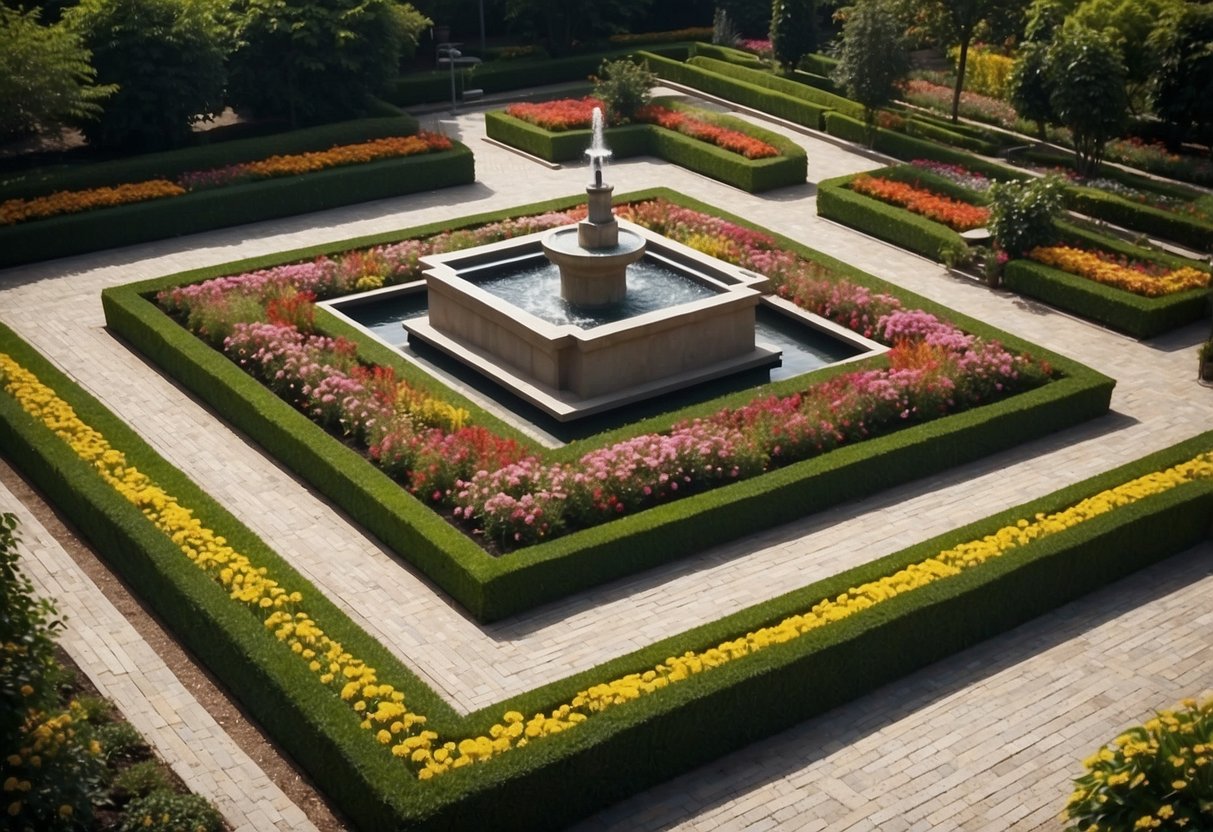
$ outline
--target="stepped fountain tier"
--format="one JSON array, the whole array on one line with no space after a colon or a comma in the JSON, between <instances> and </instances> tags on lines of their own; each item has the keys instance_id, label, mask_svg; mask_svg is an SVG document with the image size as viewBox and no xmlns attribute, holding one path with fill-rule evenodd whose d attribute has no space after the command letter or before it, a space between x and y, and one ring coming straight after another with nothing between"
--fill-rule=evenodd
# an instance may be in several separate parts
<instances>
[{"instance_id":1,"label":"stepped fountain tier","mask_svg":"<svg viewBox=\"0 0 1213 832\"><path fill-rule=\"evenodd\" d=\"M560 420L574 419L745 370L779 365L781 352L755 343L755 316L767 279L732 266L635 225L618 221L611 207L612 188L603 182L603 170L610 153L603 145L601 113L594 112L594 142L588 152L593 179L587 188L588 218L579 224L459 251L424 257L428 316L403 322L411 345L418 341L444 352Z\"/></svg>"}]
</instances>

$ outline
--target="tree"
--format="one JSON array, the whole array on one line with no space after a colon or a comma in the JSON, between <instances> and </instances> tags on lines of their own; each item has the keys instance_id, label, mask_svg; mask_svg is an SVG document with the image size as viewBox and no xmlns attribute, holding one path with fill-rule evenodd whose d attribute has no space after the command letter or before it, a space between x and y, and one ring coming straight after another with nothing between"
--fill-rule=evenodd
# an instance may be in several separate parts
<instances>
[{"instance_id":1,"label":"tree","mask_svg":"<svg viewBox=\"0 0 1213 832\"><path fill-rule=\"evenodd\" d=\"M413 53L421 31L432 22L410 5L388 0L238 0L233 8L235 48L229 62L229 99L234 108L259 116L285 118L293 125L335 120L364 113L374 95L386 88L399 74L400 61Z\"/></svg>"},{"instance_id":2,"label":"tree","mask_svg":"<svg viewBox=\"0 0 1213 832\"><path fill-rule=\"evenodd\" d=\"M1174 141L1178 141L1191 125L1195 125L1198 139L1208 144L1213 152L1213 4L1187 4L1167 10L1148 42L1157 56L1157 67L1153 83L1153 104L1156 114L1172 128Z\"/></svg>"},{"instance_id":3,"label":"tree","mask_svg":"<svg viewBox=\"0 0 1213 832\"><path fill-rule=\"evenodd\" d=\"M804 55L815 51L817 44L817 38L814 0L773 0L770 27L770 38L775 59L784 71L789 72L795 69Z\"/></svg>"},{"instance_id":4,"label":"tree","mask_svg":"<svg viewBox=\"0 0 1213 832\"><path fill-rule=\"evenodd\" d=\"M1073 21L1067 21L1055 34L1047 54L1050 103L1059 122L1071 130L1075 150L1077 171L1084 176L1095 176L1101 163L1107 141L1121 134L1126 126L1129 106L1125 86L1125 70L1117 47L1107 33L1094 31Z\"/></svg>"},{"instance_id":5,"label":"tree","mask_svg":"<svg viewBox=\"0 0 1213 832\"><path fill-rule=\"evenodd\" d=\"M59 129L73 123L98 117L101 112L101 102L115 91L114 85L95 85L96 72L90 64L91 53L83 45L78 35L62 23L46 26L39 24L40 10L21 11L0 5L0 140Z\"/></svg>"},{"instance_id":6,"label":"tree","mask_svg":"<svg viewBox=\"0 0 1213 832\"><path fill-rule=\"evenodd\" d=\"M1017 5L1016 0L936 0L942 12L942 18L949 43L958 44L959 51L951 112L951 120L957 123L961 94L963 90L969 50L979 26L1005 6Z\"/></svg>"},{"instance_id":7,"label":"tree","mask_svg":"<svg viewBox=\"0 0 1213 832\"><path fill-rule=\"evenodd\" d=\"M549 50L555 54L562 54L570 50L575 43L626 30L630 22L641 18L647 10L651 0L506 0L506 15L510 20L533 27L536 32L545 32Z\"/></svg>"},{"instance_id":8,"label":"tree","mask_svg":"<svg viewBox=\"0 0 1213 832\"><path fill-rule=\"evenodd\" d=\"M833 78L846 92L847 96L862 104L870 143L875 135L875 117L878 109L892 100L897 90L897 84L909 71L909 62L900 27L884 0L860 0L850 11L845 20L838 65Z\"/></svg>"},{"instance_id":9,"label":"tree","mask_svg":"<svg viewBox=\"0 0 1213 832\"><path fill-rule=\"evenodd\" d=\"M1125 67L1129 99L1135 112L1144 110L1148 86L1156 65L1156 50L1147 43L1152 32L1168 10L1184 7L1183 0L1086 0L1075 9L1070 18L1076 22L1093 29L1106 31L1121 51Z\"/></svg>"},{"instance_id":10,"label":"tree","mask_svg":"<svg viewBox=\"0 0 1213 832\"><path fill-rule=\"evenodd\" d=\"M84 0L65 14L65 20L80 34L86 47L91 50L99 82L118 85L97 121L83 121L80 126L91 145L146 150L177 146L187 139L193 124L218 114L223 110L224 56L219 27L210 8L200 0Z\"/></svg>"},{"instance_id":11,"label":"tree","mask_svg":"<svg viewBox=\"0 0 1213 832\"><path fill-rule=\"evenodd\" d=\"M1008 89L1010 102L1021 118L1036 122L1038 138L1043 142L1046 138L1046 125L1055 120L1050 98L1051 91L1047 69L1047 44L1029 41L1021 46L1009 79Z\"/></svg>"}]
</instances>

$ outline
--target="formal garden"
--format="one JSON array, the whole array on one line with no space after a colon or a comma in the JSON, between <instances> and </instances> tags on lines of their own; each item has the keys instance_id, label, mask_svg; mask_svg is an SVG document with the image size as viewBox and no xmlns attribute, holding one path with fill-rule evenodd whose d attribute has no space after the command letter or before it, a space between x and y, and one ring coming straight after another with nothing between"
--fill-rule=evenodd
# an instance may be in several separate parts
<instances>
[{"instance_id":1,"label":"formal garden","mask_svg":"<svg viewBox=\"0 0 1213 832\"><path fill-rule=\"evenodd\" d=\"M355 17L268 2L224 9L142 0L138 12L98 0L3 12L0 39L67 73L40 96L0 88L6 136L24 142L0 166L0 328L0 450L325 798L342 825L369 829L557 829L866 695L1209 541L1213 511L1213 424L1203 418L1213 369L1209 115L1199 93L1213 66L1196 46L1213 40L1203 9L1154 0L1148 19L1105 3L935 4L925 17L886 0L866 0L836 16L826 3L702 3L680 15L641 3L490 6L477 51L471 3L366 4ZM462 252L478 268L500 246L613 225L658 241L709 285L735 273L762 278L752 303L865 348L803 371L759 372L625 393L616 408L566 425L496 387L493 374L528 372L516 358L483 376L427 345L388 340L341 312L352 304L440 291L427 269ZM653 581L694 580L706 552L737 549L734 566L793 528L787 545L891 494L928 494L993 465L1028 466L1080 438L1149 437L1035 487L933 530L864 545L838 569L809 568L816 554L801 543L804 571L716 614L564 663L537 683L463 699L390 633L427 631L392 608L370 611L297 550L306 528L282 535L220 490L173 442L172 410L138 415L87 353L97 333L138 385L167 384L188 408L341 519L364 553L337 570L402 575L465 631L502 640ZM1 807L16 829L222 829L217 809L185 790L55 646L63 601L36 598L15 515L0 522L5 717ZM1049 804L1075 829L1202 828L1213 796L1213 704L1207 686L1147 705L1072 760L1073 793ZM1200 368L1157 385L1192 424L1150 423L1140 368L1122 381L1115 360L1153 352ZM395 212L327 226L311 241L305 215L367 204ZM42 288L54 284L92 319L70 335ZM125 23L134 12L169 26L167 58ZM299 46L279 23L347 32ZM827 147L853 172L824 177L815 166ZM935 46L943 63L911 65L912 45ZM225 242L193 258L189 236L206 232ZM1054 317L1073 343L1031 323L1025 312ZM636 181L652 160L677 183ZM587 260L612 247L589 237L577 245ZM295 220L278 242L256 223Z\"/></svg>"}]
</instances>

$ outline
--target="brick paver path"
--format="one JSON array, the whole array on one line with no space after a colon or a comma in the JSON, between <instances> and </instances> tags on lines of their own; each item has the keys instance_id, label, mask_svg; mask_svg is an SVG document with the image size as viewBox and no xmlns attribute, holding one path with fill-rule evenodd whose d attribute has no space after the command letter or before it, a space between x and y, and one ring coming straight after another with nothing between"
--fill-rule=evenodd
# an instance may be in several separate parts
<instances>
[{"instance_id":1,"label":"brick paver path","mask_svg":"<svg viewBox=\"0 0 1213 832\"><path fill-rule=\"evenodd\" d=\"M659 183L732 211L934 300L1091 365L1118 379L1111 415L928 479L892 489L488 627L476 626L424 581L104 330L99 293L106 286L267 253L425 223L581 192L585 169L549 169L483 142L483 119L475 112L425 120L474 148L478 181L472 185L0 271L0 317L129 423L165 457L190 475L461 710L478 708L788 590L1041 495L1213 427L1213 391L1195 384L1195 349L1208 325L1195 325L1147 343L1136 342L1021 298L952 276L935 264L816 217L814 181L881 164L817 137L776 127L807 148L811 183L756 197L654 159L622 160L607 170L618 194ZM1128 723L1213 686L1213 647L1209 642L1212 547L1205 546L790 731L622 804L583 824L585 829L1060 829L1056 818L1080 759ZM225 769L222 733L209 726L185 743L200 752L185 768L191 785L216 800L237 827L304 828L268 787L245 807L227 798L214 769ZM115 677L116 696L171 760L181 747L171 728L143 715L171 710L187 722L205 717L187 695ZM59 593L76 630L121 626L103 611L89 612L95 593L82 582L54 583L59 561L38 558L31 564L40 586ZM64 643L86 669L104 665L75 634Z\"/></svg>"}]
</instances>

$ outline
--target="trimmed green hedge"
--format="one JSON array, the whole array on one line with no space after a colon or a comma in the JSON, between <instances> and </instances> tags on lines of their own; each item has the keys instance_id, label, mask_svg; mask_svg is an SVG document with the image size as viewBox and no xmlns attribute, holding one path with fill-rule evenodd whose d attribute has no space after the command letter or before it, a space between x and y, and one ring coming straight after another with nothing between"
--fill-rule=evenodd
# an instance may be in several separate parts
<instances>
[{"instance_id":1,"label":"trimmed green hedge","mask_svg":"<svg viewBox=\"0 0 1213 832\"><path fill-rule=\"evenodd\" d=\"M0 200L41 196L60 191L88 189L161 178L174 178L185 172L206 170L263 159L273 156L328 150L337 145L356 144L375 139L416 134L419 128L417 119L407 115L396 115L391 117L370 118L341 122L245 139L238 139L102 162L91 162L68 167L39 168L4 175L0 184Z\"/></svg>"},{"instance_id":2,"label":"trimmed green hedge","mask_svg":"<svg viewBox=\"0 0 1213 832\"><path fill-rule=\"evenodd\" d=\"M0 449L67 515L257 720L305 769L336 806L360 829L441 830L482 827L487 816L501 830L557 829L617 800L825 711L1209 538L1213 481L1191 482L1030 543L961 574L899 595L872 608L603 713L569 730L427 783L416 780L362 729L353 710L320 687L307 668L252 615L238 605L43 426L28 418L10 397L0 395ZM219 505L155 453L127 426L0 325L0 348L37 374L135 464L283 584L304 591L308 610L319 625L379 671L378 678L401 689L411 710L428 716L428 727L453 740L482 733L508 709L527 714L548 711L595 683L642 671L672 656L703 649L803 612L818 602L1024 519L1064 509L1093 494L1213 448L1211 432L1110 472L672 637L586 671L460 717L437 695Z\"/></svg>"},{"instance_id":3,"label":"trimmed green hedge","mask_svg":"<svg viewBox=\"0 0 1213 832\"><path fill-rule=\"evenodd\" d=\"M1101 324L1140 339L1147 339L1202 319L1207 316L1209 289L1197 289L1157 298L1144 297L1026 259L1016 259L1005 264L1003 286L1020 294L1035 298L1059 309Z\"/></svg>"},{"instance_id":4,"label":"trimmed green hedge","mask_svg":"<svg viewBox=\"0 0 1213 832\"><path fill-rule=\"evenodd\" d=\"M645 61L649 69L662 79L701 91L813 129L822 129L824 115L828 112L828 108L799 97L789 95L686 63L643 51L636 56Z\"/></svg>"},{"instance_id":5,"label":"trimmed green hedge","mask_svg":"<svg viewBox=\"0 0 1213 832\"><path fill-rule=\"evenodd\" d=\"M1065 190L1067 208L1128 229L1190 247L1200 252L1213 252L1213 225L1190 216L1186 216L1133 201L1112 193L1093 188L1070 185Z\"/></svg>"},{"instance_id":6,"label":"trimmed green hedge","mask_svg":"<svg viewBox=\"0 0 1213 832\"><path fill-rule=\"evenodd\" d=\"M613 155L619 159L639 155L653 155L752 193L805 183L807 175L807 159L804 149L782 136L737 119L704 113L704 117L715 123L750 135L776 147L781 156L752 160L736 153L655 125L640 124L609 128L606 133ZM591 139L589 130L550 131L511 116L501 110L485 113L486 134L490 137L548 161L561 162L582 159ZM654 103L681 110L700 111L658 98Z\"/></svg>"},{"instance_id":7,"label":"trimmed green hedge","mask_svg":"<svg viewBox=\"0 0 1213 832\"><path fill-rule=\"evenodd\" d=\"M763 60L753 53L743 50L712 43L697 42L691 46L688 58L701 57L710 58L756 69L763 69L766 65Z\"/></svg>"},{"instance_id":8,"label":"trimmed green hedge","mask_svg":"<svg viewBox=\"0 0 1213 832\"><path fill-rule=\"evenodd\" d=\"M881 128L876 128L873 149L904 161L923 159L961 165L970 170L1000 181L1028 179L1030 175L978 157L962 150L946 147L934 142ZM862 121L837 112L830 112L825 115L825 131L831 135L862 145L867 145L867 129Z\"/></svg>"},{"instance_id":9,"label":"trimmed green hedge","mask_svg":"<svg viewBox=\"0 0 1213 832\"><path fill-rule=\"evenodd\" d=\"M178 196L82 212L0 227L0 268L237 225L473 182L475 178L473 152L462 144L454 143L452 150L355 165L340 166L316 172L197 191Z\"/></svg>"},{"instance_id":10,"label":"trimmed green hedge","mask_svg":"<svg viewBox=\"0 0 1213 832\"><path fill-rule=\"evenodd\" d=\"M501 60L481 64L470 70L460 70L464 80L456 79L456 87L480 88L486 93L506 92L536 86L573 81L584 81L598 72L603 61L624 59L637 53L635 46L555 58ZM402 75L385 97L393 104L403 106L451 101L451 80L449 68ZM691 52L692 43L646 44L645 51L679 60L685 59Z\"/></svg>"},{"instance_id":11,"label":"trimmed green hedge","mask_svg":"<svg viewBox=\"0 0 1213 832\"><path fill-rule=\"evenodd\" d=\"M691 66L700 68L757 86L779 92L794 98L801 98L827 109L839 112L862 119L864 111L862 105L854 101L811 85L786 78L763 69L753 69L727 62L705 57L693 57L687 63Z\"/></svg>"},{"instance_id":12,"label":"trimmed green hedge","mask_svg":"<svg viewBox=\"0 0 1213 832\"><path fill-rule=\"evenodd\" d=\"M146 296L159 290L216 276L415 235L415 229L353 241L107 289L102 297L108 326L343 509L356 521L425 573L480 621L491 621L684 556L712 545L801 517L807 505L818 509L933 473L1103 414L1109 405L1113 381L1081 365L937 306L782 237L779 244L849 275L862 284L901 296L914 306L941 313L969 331L997 338L1013 350L1028 350L1050 362L1064 376L1042 387L1006 400L860 443L757 477L494 558L379 471L163 314ZM571 198L466 219L466 224L572 206L582 198ZM662 188L619 199L662 197L755 228L745 221ZM666 429L687 410L627 427L627 435ZM751 399L752 391L701 405L694 415ZM795 378L767 388L770 394L790 393L805 381ZM589 442L563 449L570 456L588 451ZM823 376L854 369L846 365L823 370ZM359 349L377 349L367 338ZM599 438L615 442L620 432Z\"/></svg>"},{"instance_id":13,"label":"trimmed green hedge","mask_svg":"<svg viewBox=\"0 0 1213 832\"><path fill-rule=\"evenodd\" d=\"M853 191L847 186L857 175L848 175L822 181L818 184L817 211L820 216L833 220L937 261L942 261L944 252L966 244L959 233L942 224L904 209Z\"/></svg>"}]
</instances>

